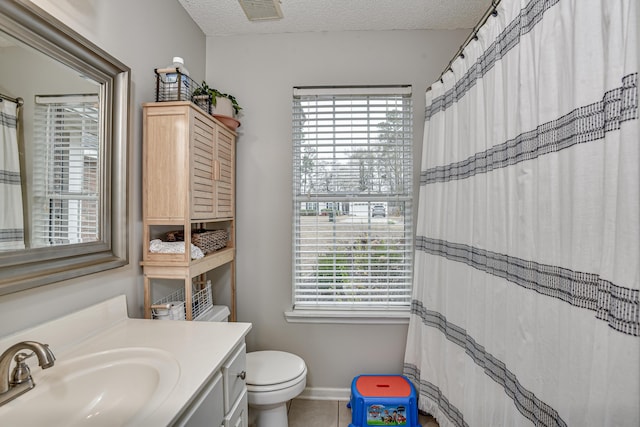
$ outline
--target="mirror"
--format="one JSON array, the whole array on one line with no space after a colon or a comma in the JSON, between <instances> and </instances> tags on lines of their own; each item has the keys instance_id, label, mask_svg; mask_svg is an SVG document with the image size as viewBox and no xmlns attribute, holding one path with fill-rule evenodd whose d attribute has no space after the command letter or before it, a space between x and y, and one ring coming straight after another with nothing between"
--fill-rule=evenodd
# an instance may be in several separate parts
<instances>
[{"instance_id":1,"label":"mirror","mask_svg":"<svg viewBox=\"0 0 640 427\"><path fill-rule=\"evenodd\" d=\"M3 209L0 224L0 295L122 266L128 263L127 241L127 154L130 69L36 6L19 0L0 1L0 142L5 150L0 162L0 203Z\"/></svg>"}]
</instances>

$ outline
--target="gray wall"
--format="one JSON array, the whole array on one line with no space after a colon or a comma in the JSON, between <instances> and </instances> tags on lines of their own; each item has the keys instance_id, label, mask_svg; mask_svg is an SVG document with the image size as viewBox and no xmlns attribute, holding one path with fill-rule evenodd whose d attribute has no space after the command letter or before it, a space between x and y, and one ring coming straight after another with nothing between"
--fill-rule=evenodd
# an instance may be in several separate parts
<instances>
[{"instance_id":1,"label":"gray wall","mask_svg":"<svg viewBox=\"0 0 640 427\"><path fill-rule=\"evenodd\" d=\"M36 4L130 67L132 80L131 105L129 189L129 214L130 218L129 265L106 272L0 297L0 336L19 330L88 306L116 295L127 294L130 316L140 317L143 291L141 269L139 265L142 253L141 200L141 103L152 101L154 97L154 68L168 66L173 56L183 56L192 76L197 79L203 79L205 67L205 36L176 0L34 0Z\"/></svg>"},{"instance_id":2,"label":"gray wall","mask_svg":"<svg viewBox=\"0 0 640 427\"><path fill-rule=\"evenodd\" d=\"M293 86L314 85L413 84L414 97L415 171L418 178L424 117L424 94L428 84L437 78L469 31L384 31L207 37L206 81L212 86L235 95L243 108L237 150L237 264L238 320L253 322L253 328L248 338L248 350L276 349L294 352L304 358L309 368L308 386L317 389L346 389L355 375L362 373L399 373L402 369L407 325L347 325L287 323L282 313L291 308L291 244L292 202L291 99Z\"/></svg>"}]
</instances>

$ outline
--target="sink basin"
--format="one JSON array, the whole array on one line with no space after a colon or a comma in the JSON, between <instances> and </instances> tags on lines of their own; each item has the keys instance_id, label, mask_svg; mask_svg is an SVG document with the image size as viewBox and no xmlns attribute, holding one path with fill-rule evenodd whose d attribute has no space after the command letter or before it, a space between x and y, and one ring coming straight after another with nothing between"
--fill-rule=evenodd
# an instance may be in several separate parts
<instances>
[{"instance_id":1,"label":"sink basin","mask_svg":"<svg viewBox=\"0 0 640 427\"><path fill-rule=\"evenodd\" d=\"M168 353L162 350L145 348L124 348L95 353L66 360L56 360L54 367L42 371L34 369L34 379L36 387L0 408L0 425L95 426L109 426L142 425L139 421L159 407L173 389L179 378L180 370L177 361Z\"/></svg>"}]
</instances>

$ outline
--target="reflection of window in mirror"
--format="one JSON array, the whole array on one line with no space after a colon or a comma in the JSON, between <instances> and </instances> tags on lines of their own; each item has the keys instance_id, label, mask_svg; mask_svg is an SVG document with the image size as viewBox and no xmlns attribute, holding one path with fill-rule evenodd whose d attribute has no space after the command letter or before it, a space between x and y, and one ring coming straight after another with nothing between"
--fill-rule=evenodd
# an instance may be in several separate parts
<instances>
[{"instance_id":1,"label":"reflection of window in mirror","mask_svg":"<svg viewBox=\"0 0 640 427\"><path fill-rule=\"evenodd\" d=\"M4 170L16 171L20 179L16 184L22 187L22 198L10 203L0 190L0 203L5 206L13 206L12 213L17 219L9 224L0 223L0 252L97 242L103 241L108 219L101 208L104 204L103 182L105 177L104 138L101 134L101 103L98 94L101 85L88 75L42 53L5 33L0 32L0 96L9 95L23 99L20 114L16 114L17 142L21 156L20 163L5 165Z\"/></svg>"},{"instance_id":2,"label":"reflection of window in mirror","mask_svg":"<svg viewBox=\"0 0 640 427\"><path fill-rule=\"evenodd\" d=\"M0 202L6 215L0 215L0 295L6 294L123 266L128 263L127 144L129 133L128 119L130 72L129 68L30 2L22 0L0 0L0 98L24 100L14 119L18 152L7 169L0 166L0 182L3 170L8 171L16 196L9 201L0 194ZM6 225L8 205L15 209L15 222Z\"/></svg>"},{"instance_id":3,"label":"reflection of window in mirror","mask_svg":"<svg viewBox=\"0 0 640 427\"><path fill-rule=\"evenodd\" d=\"M31 247L39 247L91 242L100 240L100 178L101 153L99 133L99 111L98 96L94 94L88 95L35 96L34 134L33 203L31 237Z\"/></svg>"}]
</instances>

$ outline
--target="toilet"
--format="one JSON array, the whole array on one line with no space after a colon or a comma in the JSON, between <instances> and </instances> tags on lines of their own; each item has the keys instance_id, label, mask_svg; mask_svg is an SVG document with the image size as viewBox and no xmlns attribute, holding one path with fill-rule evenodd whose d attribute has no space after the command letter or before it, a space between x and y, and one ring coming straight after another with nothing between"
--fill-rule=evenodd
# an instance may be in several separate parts
<instances>
[{"instance_id":1,"label":"toilet","mask_svg":"<svg viewBox=\"0 0 640 427\"><path fill-rule=\"evenodd\" d=\"M296 355L280 351L258 351L246 353L246 382L250 412L256 427L287 427L288 423L286 406L288 401L296 397L304 390L306 383L307 368L303 359Z\"/></svg>"}]
</instances>

